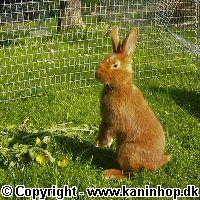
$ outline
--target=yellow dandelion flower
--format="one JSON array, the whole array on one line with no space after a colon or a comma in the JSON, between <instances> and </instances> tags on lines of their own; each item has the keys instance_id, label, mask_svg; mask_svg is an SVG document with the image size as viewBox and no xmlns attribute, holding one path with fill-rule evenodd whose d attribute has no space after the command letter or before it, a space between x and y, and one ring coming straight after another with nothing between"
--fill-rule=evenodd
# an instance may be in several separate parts
<instances>
[{"instance_id":1,"label":"yellow dandelion flower","mask_svg":"<svg viewBox=\"0 0 200 200\"><path fill-rule=\"evenodd\" d=\"M35 141L35 144L37 145L42 141L37 137Z\"/></svg>"},{"instance_id":2,"label":"yellow dandelion flower","mask_svg":"<svg viewBox=\"0 0 200 200\"><path fill-rule=\"evenodd\" d=\"M68 166L69 162L67 159L65 159L61 161L57 161L59 162L57 163L59 167L62 167L63 168Z\"/></svg>"},{"instance_id":3,"label":"yellow dandelion flower","mask_svg":"<svg viewBox=\"0 0 200 200\"><path fill-rule=\"evenodd\" d=\"M42 153L41 153L36 156L36 160L39 164L44 165L45 165L47 161L46 156Z\"/></svg>"}]
</instances>

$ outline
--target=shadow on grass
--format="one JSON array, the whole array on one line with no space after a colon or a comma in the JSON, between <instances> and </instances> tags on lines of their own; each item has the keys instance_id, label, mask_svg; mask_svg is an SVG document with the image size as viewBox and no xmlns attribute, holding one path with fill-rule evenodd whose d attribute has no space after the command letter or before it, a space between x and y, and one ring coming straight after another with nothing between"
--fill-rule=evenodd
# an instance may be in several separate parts
<instances>
[{"instance_id":1,"label":"shadow on grass","mask_svg":"<svg viewBox=\"0 0 200 200\"><path fill-rule=\"evenodd\" d=\"M70 136L55 135L49 132L45 132L34 134L21 131L20 131L16 133L10 133L13 135L13 139L10 141L9 146L13 148L13 145L17 143L19 144L34 145L35 143L36 138L38 137L42 140L45 136L52 136L52 140L54 140L59 149L62 149L63 154L65 154L72 153L73 157L72 156L72 160L76 160L78 157L81 161L82 162L86 162L91 160L92 158L92 164L96 166L98 168L108 169L113 168L117 169L119 167L116 161L116 153L113 151L109 149L98 148L94 146L95 145L86 141L83 141L78 138L68 137ZM52 149L51 154L52 152L53 155L57 153Z\"/></svg>"},{"instance_id":2,"label":"shadow on grass","mask_svg":"<svg viewBox=\"0 0 200 200\"><path fill-rule=\"evenodd\" d=\"M198 93L195 91L189 91L176 88L167 88L152 86L154 87L151 87L153 91L160 93L165 93L169 94L169 95L174 101L177 105L181 107L185 110L186 110L193 116L200 120L200 93Z\"/></svg>"},{"instance_id":3,"label":"shadow on grass","mask_svg":"<svg viewBox=\"0 0 200 200\"><path fill-rule=\"evenodd\" d=\"M56 136L55 139L57 143L59 146L63 146L63 153L67 153L71 152L73 154L74 160L78 157L79 158L84 162L92 159L92 165L93 163L96 167L106 169L115 168L115 169L119 168L116 161L116 153L113 151L109 149L98 148L94 146L94 144L87 142L83 141L79 141L79 139L73 138L71 138L67 136Z\"/></svg>"}]
</instances>

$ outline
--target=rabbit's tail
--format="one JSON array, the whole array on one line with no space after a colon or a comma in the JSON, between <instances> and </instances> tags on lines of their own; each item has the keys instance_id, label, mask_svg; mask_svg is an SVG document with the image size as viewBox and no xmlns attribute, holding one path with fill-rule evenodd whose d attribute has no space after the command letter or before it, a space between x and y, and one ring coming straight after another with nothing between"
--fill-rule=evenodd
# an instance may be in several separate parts
<instances>
[{"instance_id":1,"label":"rabbit's tail","mask_svg":"<svg viewBox=\"0 0 200 200\"><path fill-rule=\"evenodd\" d=\"M123 180L128 179L128 175L123 173L123 171L118 169L107 169L109 170L104 170L104 174L103 172L105 178L110 180L111 179L119 179Z\"/></svg>"},{"instance_id":2,"label":"rabbit's tail","mask_svg":"<svg viewBox=\"0 0 200 200\"><path fill-rule=\"evenodd\" d=\"M165 164L171 161L172 160L172 156L170 155L165 155L163 159L163 164Z\"/></svg>"}]
</instances>

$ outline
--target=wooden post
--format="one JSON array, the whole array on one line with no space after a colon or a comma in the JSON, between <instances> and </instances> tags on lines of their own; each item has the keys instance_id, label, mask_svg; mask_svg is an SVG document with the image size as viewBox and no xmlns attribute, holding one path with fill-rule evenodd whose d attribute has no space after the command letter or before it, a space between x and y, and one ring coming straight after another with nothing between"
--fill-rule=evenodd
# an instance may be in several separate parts
<instances>
[{"instance_id":1,"label":"wooden post","mask_svg":"<svg viewBox=\"0 0 200 200\"><path fill-rule=\"evenodd\" d=\"M66 7L66 0L59 0L59 12L57 26L57 34L60 33L62 24L62 22L64 15Z\"/></svg>"}]
</instances>

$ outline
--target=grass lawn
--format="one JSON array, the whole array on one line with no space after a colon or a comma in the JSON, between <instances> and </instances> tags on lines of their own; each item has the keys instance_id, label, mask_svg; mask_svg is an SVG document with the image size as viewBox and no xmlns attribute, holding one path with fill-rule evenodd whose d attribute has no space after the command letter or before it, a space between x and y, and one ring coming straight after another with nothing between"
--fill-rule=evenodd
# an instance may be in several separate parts
<instances>
[{"instance_id":1,"label":"grass lawn","mask_svg":"<svg viewBox=\"0 0 200 200\"><path fill-rule=\"evenodd\" d=\"M121 181L117 180L110 181L103 178L103 170L115 167L114 154L116 147L116 142L108 149L99 149L94 147L100 122L99 99L102 88L94 79L94 73L99 57L110 51L111 44L105 31L98 32L98 25L94 31L89 32L91 41L84 40L84 36L81 41L68 43L60 36L35 39L30 38L7 41L0 50L0 56L2 63L0 84L4 84L3 91L0 92L0 97L7 99L18 99L4 103L0 103L0 187L7 185L15 186L22 185L33 188L57 186L62 188L65 184L70 187L77 186L79 191L84 192L89 187L99 188L108 187L120 187L124 184L128 187L144 187L148 185L155 187L160 184L165 188L185 188L189 185L200 186L200 164L199 159L200 137L200 71L194 72L194 57L190 54L180 45L175 45L175 41L166 34L150 27L146 30L140 29L139 43L134 61L137 80L135 84L142 89L144 95L160 120L165 130L167 139L167 153L173 156L172 162L161 168L156 172L140 171L126 180ZM36 146L35 141L38 137L40 141L48 135L48 151L55 160L42 165L35 159L31 160L24 151ZM15 155L2 154L3 150L13 148L19 152ZM78 87L95 85L96 86L72 90L68 90L69 83ZM25 96L36 95L36 88L42 96L20 99L20 95ZM68 166L58 166L58 161L67 160ZM102 44L104 38L108 44L105 49ZM78 199L88 199L87 195L81 197ZM0 200L4 199L0 192ZM73 61L78 59L78 64ZM15 196L9 198L15 200ZM179 198L185 200L190 198ZM77 37L81 36L81 31ZM50 53L53 48L54 53ZM55 84L50 87L51 83Z\"/></svg>"},{"instance_id":2,"label":"grass lawn","mask_svg":"<svg viewBox=\"0 0 200 200\"><path fill-rule=\"evenodd\" d=\"M71 186L77 186L79 191L84 191L88 187L120 187L125 184L128 187L144 187L147 185L154 187L161 185L166 188L169 187L184 188L188 185L193 185L200 186L199 151L200 133L200 94L199 73L190 73L150 80L144 80L136 83L143 91L146 98L160 119L165 129L167 138L167 153L173 156L172 162L155 172L141 171L137 173L129 179L125 181L108 181L103 176L103 168L114 167L113 155L115 148L115 143L110 149L97 149L93 146L97 134L97 130L100 122L99 107L99 97L102 87L101 85L92 88L88 88L71 91L60 91L49 93L49 95L36 98L32 98L10 102L6 104L0 104L0 128L1 132L0 139L0 146L11 146L16 143L22 144L26 143L34 142L37 137L42 138L46 135L50 136L49 150L56 159L55 163L50 163L45 165L41 165L35 161L23 162L13 168L8 168L4 166L0 166L0 186L7 184L14 186L22 184L28 187L50 187L54 184L61 188L65 185ZM69 162L68 166L63 168L58 167L57 161L67 158ZM26 128L21 129L25 119L29 119L26 124ZM32 140L21 139L28 134ZM81 199L87 199L87 196L81 196Z\"/></svg>"}]
</instances>

